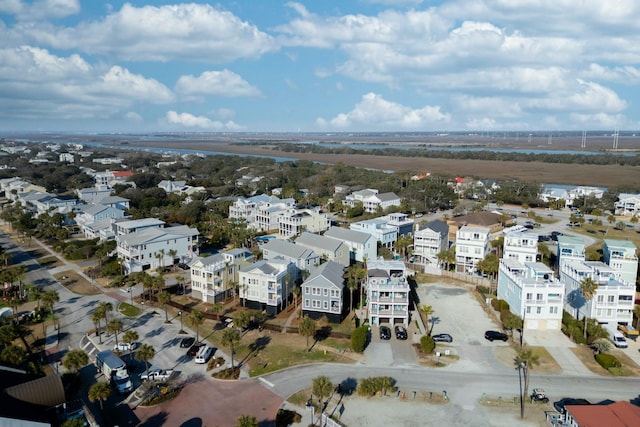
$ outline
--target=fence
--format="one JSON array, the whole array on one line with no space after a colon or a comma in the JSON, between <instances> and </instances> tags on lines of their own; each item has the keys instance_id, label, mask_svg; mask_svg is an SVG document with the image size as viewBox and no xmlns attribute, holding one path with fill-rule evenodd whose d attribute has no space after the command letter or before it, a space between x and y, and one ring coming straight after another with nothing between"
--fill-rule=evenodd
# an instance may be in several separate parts
<instances>
[{"instance_id":1,"label":"fence","mask_svg":"<svg viewBox=\"0 0 640 427\"><path fill-rule=\"evenodd\" d=\"M465 273L448 271L442 270L442 276L451 278L478 286L492 287L493 285L492 281L486 278L474 276L469 275Z\"/></svg>"}]
</instances>

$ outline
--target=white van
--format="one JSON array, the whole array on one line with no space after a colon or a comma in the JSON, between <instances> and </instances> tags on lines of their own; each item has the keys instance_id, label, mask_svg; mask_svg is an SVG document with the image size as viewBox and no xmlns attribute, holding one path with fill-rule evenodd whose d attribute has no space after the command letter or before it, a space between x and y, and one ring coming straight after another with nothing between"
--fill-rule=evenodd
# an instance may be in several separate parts
<instances>
[{"instance_id":1,"label":"white van","mask_svg":"<svg viewBox=\"0 0 640 427\"><path fill-rule=\"evenodd\" d=\"M609 340L613 343L615 347L620 348L627 348L628 344L624 336L621 332L617 330L617 325L613 324L604 324L605 328L609 333Z\"/></svg>"},{"instance_id":2,"label":"white van","mask_svg":"<svg viewBox=\"0 0 640 427\"><path fill-rule=\"evenodd\" d=\"M194 361L198 364L203 364L207 362L211 356L213 352L213 348L207 345L206 345L202 347L201 347L195 357Z\"/></svg>"}]
</instances>

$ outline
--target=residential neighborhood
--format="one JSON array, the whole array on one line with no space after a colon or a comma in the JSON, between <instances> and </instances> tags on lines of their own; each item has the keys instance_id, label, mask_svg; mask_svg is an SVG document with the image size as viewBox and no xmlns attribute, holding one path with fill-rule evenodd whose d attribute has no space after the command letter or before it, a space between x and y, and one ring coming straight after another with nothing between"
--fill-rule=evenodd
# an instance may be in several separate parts
<instances>
[{"instance_id":1,"label":"residential neighborhood","mask_svg":"<svg viewBox=\"0 0 640 427\"><path fill-rule=\"evenodd\" d=\"M213 195L203 176L185 180L179 173L128 166L137 159L124 154L94 153L106 170L76 169L88 177L59 193L25 177L0 178L2 197L3 310L0 314L8 338L2 342L0 371L16 374L15 384L2 389L6 396L28 403L35 399L28 390L48 380L52 392L47 403L38 403L49 425L63 425L75 416L65 394L68 378L77 375L85 396L73 395L84 420L90 425L113 425L131 420L142 425L157 404L178 404L191 386L209 390L218 380L262 378L252 385L302 417L331 420L321 407L274 397L307 390L319 375L325 375L342 391L339 366L371 366L395 377L399 395L437 393L443 405L463 394L455 385L417 390L411 379L442 372L444 382L452 373L495 374L495 383L487 379L489 392L501 397L515 357L530 384L544 380L555 401L540 406L523 390L530 419L541 419L553 426L563 426L585 417L583 409L570 404L559 410L552 404L575 393L562 379L583 372L593 381L640 376L640 350L636 342L639 311L637 302L638 264L635 214L625 193L606 212L600 203L606 191L578 186L553 199L546 185L535 207L476 199L478 188L499 190L501 184L451 178L447 206L415 212L415 202L390 191L336 184L323 202L313 204L313 186L293 193L288 187L262 187L267 172L254 167L250 181L246 165L235 169L239 176L228 184L245 195ZM287 368L300 365L314 380L296 390L285 389ZM623 399L612 405L598 404L596 388L590 390L594 417L606 417ZM84 148L75 145L61 160L70 168ZM198 171L207 158L187 157L176 160ZM30 376L34 359L42 364L39 380ZM115 368L100 359L105 351L114 352ZM205 373L205 378L193 385L188 378ZM30 157L25 148L11 155ZM392 373L397 366L409 370L405 373ZM163 384L162 393L148 384ZM103 406L128 410L103 411ZM322 363L314 375L312 363ZM537 371L541 358L546 371Z\"/></svg>"}]
</instances>

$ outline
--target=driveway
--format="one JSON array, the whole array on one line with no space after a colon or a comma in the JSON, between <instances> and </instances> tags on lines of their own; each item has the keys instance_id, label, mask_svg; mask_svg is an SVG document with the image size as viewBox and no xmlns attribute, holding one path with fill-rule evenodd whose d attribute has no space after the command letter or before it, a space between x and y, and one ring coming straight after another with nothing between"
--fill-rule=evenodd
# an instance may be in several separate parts
<instances>
[{"instance_id":1,"label":"driveway","mask_svg":"<svg viewBox=\"0 0 640 427\"><path fill-rule=\"evenodd\" d=\"M461 286L437 282L418 285L417 292L421 305L430 305L434 311L429 321L432 334L447 333L453 337L453 344L437 344L440 351L450 350L451 354L459 356L459 360L454 364L456 370L462 370L470 372L484 372L497 369L506 369L505 365L498 360L495 355L496 350L501 347L509 347L508 343L498 341L490 342L484 339L484 333L488 330L500 330L501 328L486 314L481 305L469 289Z\"/></svg>"}]
</instances>

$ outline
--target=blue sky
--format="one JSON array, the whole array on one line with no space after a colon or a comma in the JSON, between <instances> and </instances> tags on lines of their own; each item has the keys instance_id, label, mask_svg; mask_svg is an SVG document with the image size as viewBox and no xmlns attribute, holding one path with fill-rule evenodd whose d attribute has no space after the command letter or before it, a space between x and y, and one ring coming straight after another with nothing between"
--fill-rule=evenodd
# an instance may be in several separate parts
<instances>
[{"instance_id":1,"label":"blue sky","mask_svg":"<svg viewBox=\"0 0 640 427\"><path fill-rule=\"evenodd\" d=\"M640 129L639 89L640 77L640 0L345 0L299 1L247 0L208 2L60 0L0 0L0 131L237 132L490 131Z\"/></svg>"}]
</instances>

